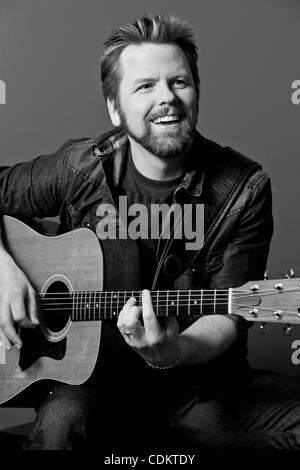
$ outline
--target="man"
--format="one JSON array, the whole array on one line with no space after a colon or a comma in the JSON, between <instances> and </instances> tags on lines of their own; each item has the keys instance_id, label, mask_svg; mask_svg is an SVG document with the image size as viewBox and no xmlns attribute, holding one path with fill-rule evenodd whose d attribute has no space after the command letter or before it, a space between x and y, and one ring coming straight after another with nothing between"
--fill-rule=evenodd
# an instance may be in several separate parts
<instances>
[{"instance_id":1,"label":"man","mask_svg":"<svg viewBox=\"0 0 300 470\"><path fill-rule=\"evenodd\" d=\"M0 174L0 209L2 213L30 218L60 214L61 232L88 225L100 237L105 219L101 208L117 204L118 197L127 196L131 203L143 202L150 211L153 204L175 204L192 209L204 203L205 244L197 249L188 251L184 239L178 241L171 230L169 239L151 239L148 232L136 240L141 266L142 306L132 296L119 311L117 326L110 321L103 324L101 353L92 377L82 386L56 386L39 409L34 429L25 445L26 449L70 449L88 446L114 446L116 442L139 449L174 444L177 438L181 445L224 448L300 448L298 394L300 385L292 379L272 380L272 375L249 371L246 356L248 322L235 315L227 314L227 300L222 314L204 316L194 322L169 318L162 322L157 320L149 289L226 289L263 276L272 232L271 195L269 179L258 165L229 149L225 149L201 136L196 130L198 112L199 84L196 47L188 27L177 17L147 16L118 29L106 42L101 62L103 90L112 122L117 129L96 139L78 139L67 142L58 152L12 168L3 168ZM25 327L39 324L33 287L3 248L0 255L1 269L0 339L8 348L21 346L21 340L16 331L14 321Z\"/></svg>"}]
</instances>

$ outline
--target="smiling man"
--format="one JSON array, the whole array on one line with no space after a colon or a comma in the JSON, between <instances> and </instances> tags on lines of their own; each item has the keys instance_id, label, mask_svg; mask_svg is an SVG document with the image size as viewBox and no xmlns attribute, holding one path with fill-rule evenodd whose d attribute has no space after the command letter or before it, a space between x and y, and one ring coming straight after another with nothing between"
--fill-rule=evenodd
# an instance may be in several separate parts
<instances>
[{"instance_id":1,"label":"smiling man","mask_svg":"<svg viewBox=\"0 0 300 470\"><path fill-rule=\"evenodd\" d=\"M179 167L175 174L165 175L166 180L180 175L183 170L183 163L186 152L190 149L193 139L193 134L197 118L197 93L191 70L186 56L179 46L170 44L159 44L147 43L138 45L131 45L124 49L120 56L120 71L122 78L120 85L118 102L108 99L108 104L111 118L114 125L121 126L127 133L131 146L132 154L135 164L141 169L144 159L149 160L154 154L157 158L157 165L164 158L175 158L172 164ZM165 161L165 172L168 166ZM148 172L146 168L142 173Z\"/></svg>"},{"instance_id":2,"label":"smiling man","mask_svg":"<svg viewBox=\"0 0 300 470\"><path fill-rule=\"evenodd\" d=\"M121 244L127 264L137 270L140 263L139 288L143 289L142 301L134 294L118 303L117 322L105 321L102 330L101 352L92 376L81 386L57 385L39 408L34 428L25 445L25 449L73 449L90 447L114 450L115 446L144 451L154 447L194 445L198 448L300 449L298 380L249 369L247 359L247 332L250 322L230 313L228 289L263 277L273 228L270 181L260 165L227 147L222 147L204 137L196 130L200 84L197 65L197 49L188 26L179 18L156 15L148 15L116 30L105 43L101 63L101 76L104 94L114 129L95 139L75 139L64 144L58 152L0 171L0 209L2 213L31 218L60 214L61 232L83 226L91 228L98 236L105 221L103 208L114 207L117 198L126 196L131 204L144 204L149 215L153 205L179 205L191 212L191 225L204 224L205 236L204 245L194 250L186 250L186 239L175 237L180 220L174 216L169 238L151 239L151 226L132 241L138 253L138 260ZM22 346L14 322L27 326L38 325L39 320L33 288L3 247L0 253L0 329L1 341L8 348ZM125 265L114 263L113 278L121 277ZM162 305L165 310L166 320L157 320ZM204 205L204 218L199 219L198 205ZM108 256L103 266L109 271L111 262ZM113 220L121 232L123 220ZM131 289L136 289L136 279L131 282ZM151 297L149 289L158 290Z\"/></svg>"}]
</instances>

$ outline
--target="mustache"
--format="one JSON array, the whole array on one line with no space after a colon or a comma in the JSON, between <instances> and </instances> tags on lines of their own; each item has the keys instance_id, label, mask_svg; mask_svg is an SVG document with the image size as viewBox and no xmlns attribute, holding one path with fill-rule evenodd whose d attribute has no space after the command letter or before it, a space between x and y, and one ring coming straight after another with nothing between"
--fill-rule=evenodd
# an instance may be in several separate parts
<instances>
[{"instance_id":1,"label":"mustache","mask_svg":"<svg viewBox=\"0 0 300 470\"><path fill-rule=\"evenodd\" d=\"M151 113L147 119L147 121L152 121L156 119L161 118L165 116L177 115L181 120L186 114L184 110L179 108L172 107L166 106L168 107L162 108L159 111Z\"/></svg>"}]
</instances>

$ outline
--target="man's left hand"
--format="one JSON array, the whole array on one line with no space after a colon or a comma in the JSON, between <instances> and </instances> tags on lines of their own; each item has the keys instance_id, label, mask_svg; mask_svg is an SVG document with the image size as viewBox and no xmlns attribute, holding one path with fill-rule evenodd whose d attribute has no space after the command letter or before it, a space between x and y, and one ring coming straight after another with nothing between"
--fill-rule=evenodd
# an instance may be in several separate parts
<instances>
[{"instance_id":1,"label":"man's left hand","mask_svg":"<svg viewBox=\"0 0 300 470\"><path fill-rule=\"evenodd\" d=\"M179 353L179 339L178 324L175 318L167 317L164 320L165 325L163 327L159 322L154 311L149 290L143 290L142 297L142 307L138 306L136 298L130 298L126 303L120 313L117 325L127 344L131 347L148 362L156 366L165 366L175 361ZM141 318L144 320L142 325Z\"/></svg>"}]
</instances>

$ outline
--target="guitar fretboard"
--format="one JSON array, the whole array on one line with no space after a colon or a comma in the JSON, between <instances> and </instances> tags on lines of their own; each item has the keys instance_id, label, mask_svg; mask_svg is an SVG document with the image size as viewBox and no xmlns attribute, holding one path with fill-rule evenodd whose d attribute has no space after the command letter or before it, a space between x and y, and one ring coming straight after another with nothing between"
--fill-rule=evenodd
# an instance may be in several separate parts
<instances>
[{"instance_id":1,"label":"guitar fretboard","mask_svg":"<svg viewBox=\"0 0 300 470\"><path fill-rule=\"evenodd\" d=\"M72 321L81 321L102 320L118 318L119 313L130 297L136 298L138 305L142 305L142 291L76 291L71 293L51 294L46 295L42 300L42 307L48 310L63 310L71 316ZM205 314L224 313L228 312L229 290L158 290L151 292L152 305L157 316L165 317L168 316L201 316Z\"/></svg>"}]
</instances>

